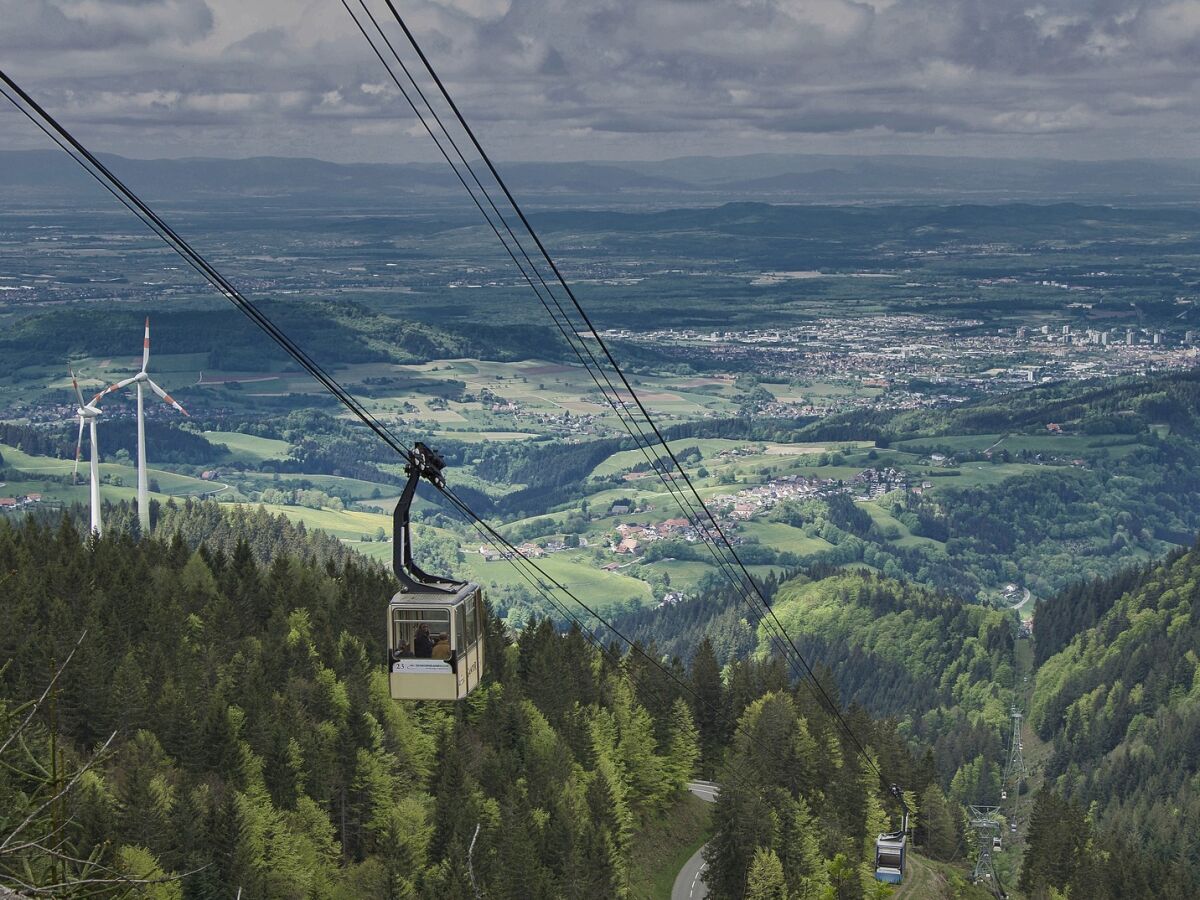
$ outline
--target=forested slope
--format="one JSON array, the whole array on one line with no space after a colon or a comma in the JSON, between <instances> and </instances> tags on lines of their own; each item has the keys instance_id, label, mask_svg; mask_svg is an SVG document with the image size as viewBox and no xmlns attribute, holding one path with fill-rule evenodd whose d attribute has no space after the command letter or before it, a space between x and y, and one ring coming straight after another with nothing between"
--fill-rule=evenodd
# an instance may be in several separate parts
<instances>
[{"instance_id":1,"label":"forested slope","mask_svg":"<svg viewBox=\"0 0 1200 900\"><path fill-rule=\"evenodd\" d=\"M1115 598L1100 596L1109 608L1040 667L1029 722L1054 749L1046 768L1047 782L1069 803L1058 810L1068 816L1074 803L1076 819L1084 809L1104 831L1138 847L1158 868L1155 880L1179 885L1193 896L1200 892L1195 839L1200 820L1200 625L1192 609L1200 596L1200 550L1195 547L1131 578L1126 592ZM1062 627L1058 620L1070 614L1050 606L1046 621ZM1086 605L1079 612L1086 622L1092 613ZM1039 635L1043 613L1039 612L1034 633Z\"/></svg>"},{"instance_id":2,"label":"forested slope","mask_svg":"<svg viewBox=\"0 0 1200 900\"><path fill-rule=\"evenodd\" d=\"M955 799L965 804L998 800L1000 787L997 761L1003 758L1002 740L1012 699L1015 619L1008 613L971 605L922 587L872 575L843 574L812 581L800 577L782 585L775 599L775 613L806 658L828 666L845 701L860 704L872 714L900 718L904 732L915 741L933 747L937 767ZM760 653L776 645L763 625L758 632Z\"/></svg>"},{"instance_id":3,"label":"forested slope","mask_svg":"<svg viewBox=\"0 0 1200 900\"><path fill-rule=\"evenodd\" d=\"M0 822L0 883L24 889L89 876L99 896L119 896L128 885L106 884L116 877L180 878L150 885L158 898L328 898L475 897L504 898L627 897L629 864L642 823L667 813L695 768L702 747L715 768L757 750L737 737L733 722L793 737L785 759L800 762L787 815L806 831L802 878L815 890L850 876L860 896L872 830L880 826L883 797L829 724L790 688L777 663L740 662L726 687L709 653L669 668L686 689L644 659L596 649L578 631L560 635L547 623L532 623L514 644L492 618L487 634L492 676L469 700L455 707L391 702L382 668L382 609L394 586L389 574L352 556L291 552L280 542L269 562L260 562L248 542L194 551L177 528L169 540L136 540L116 527L102 540L85 540L68 520L50 524L33 518L0 529ZM893 728L857 714L856 726L890 758L905 753ZM756 845L728 856L727 877L745 879ZM244 537L257 523L253 515L228 518L221 526ZM69 662L14 742L27 712L68 656Z\"/></svg>"},{"instance_id":4,"label":"forested slope","mask_svg":"<svg viewBox=\"0 0 1200 900\"><path fill-rule=\"evenodd\" d=\"M925 853L938 860L964 862L973 841L962 804L998 801L1009 705L1012 701L1013 653L1016 619L1012 614L967 604L929 589L873 575L826 570L763 585L778 617L831 696L844 702L849 723L889 778L904 786L915 817L915 837ZM786 896L823 897L808 880L813 841L805 833L808 820L863 815L877 830L885 820L883 807L853 808L840 799L827 767L847 767L866 785L877 777L829 720L810 688L797 685L788 701L745 702L768 686L795 683L795 674L751 605L713 586L699 602L626 616L622 621L644 637L678 646L679 635L704 636L692 664L693 672L710 672L705 693L718 698L740 722L724 769L712 762L707 735L719 725L698 718L703 774L722 780L723 792L717 813L718 831L709 852L709 882L720 897L738 897L736 873L749 867L764 884L786 884ZM859 896L848 887L859 875L851 862L828 874L835 897ZM895 731L872 721L871 715L893 717ZM768 804L787 811L764 825ZM825 855L846 852L847 842L822 848ZM718 659L726 663L721 680ZM760 688L753 679L769 679Z\"/></svg>"}]
</instances>

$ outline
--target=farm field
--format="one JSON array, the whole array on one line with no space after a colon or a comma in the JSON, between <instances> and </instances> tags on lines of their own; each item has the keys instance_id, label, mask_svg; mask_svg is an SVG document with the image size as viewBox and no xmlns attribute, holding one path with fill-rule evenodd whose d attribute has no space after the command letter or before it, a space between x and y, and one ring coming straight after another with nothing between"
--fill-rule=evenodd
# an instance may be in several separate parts
<instances>
[{"instance_id":1,"label":"farm field","mask_svg":"<svg viewBox=\"0 0 1200 900\"><path fill-rule=\"evenodd\" d=\"M899 537L892 538L888 541L894 546L901 548L908 548L922 546L938 547L943 546L940 542L927 537L913 535L908 527L902 522L893 516L876 502L869 501L860 504L860 507L866 511L876 525L884 529L894 529L899 532Z\"/></svg>"},{"instance_id":2,"label":"farm field","mask_svg":"<svg viewBox=\"0 0 1200 900\"><path fill-rule=\"evenodd\" d=\"M255 492L270 489L288 490L301 488L305 486L354 501L381 499L384 493L397 491L395 485L333 475L298 473L265 473L253 471L222 470L221 476L224 480L235 482L244 487L250 485Z\"/></svg>"},{"instance_id":3,"label":"farm field","mask_svg":"<svg viewBox=\"0 0 1200 900\"><path fill-rule=\"evenodd\" d=\"M653 601L650 586L642 580L617 572L604 571L596 567L593 561L581 554L564 552L536 559L538 567L548 576L564 586L589 606L601 613L610 612L615 608L650 605ZM485 562L479 554L468 551L463 568L468 577L487 587L527 588L527 583L515 567L503 561ZM567 605L586 622L590 619L586 613L568 600ZM546 607L545 612L561 615Z\"/></svg>"},{"instance_id":4,"label":"farm field","mask_svg":"<svg viewBox=\"0 0 1200 900\"><path fill-rule=\"evenodd\" d=\"M848 447L871 446L866 442L842 442L795 444L783 444L767 442L749 443L745 440L680 438L667 443L676 456L691 448L699 450L706 468L712 470L725 466L742 466L770 464L780 465L781 460L801 459L839 448ZM621 472L646 463L645 455L640 450L630 450L617 452L591 470L591 477L601 477ZM719 453L740 451L738 456L721 459Z\"/></svg>"},{"instance_id":5,"label":"farm field","mask_svg":"<svg viewBox=\"0 0 1200 900\"><path fill-rule=\"evenodd\" d=\"M822 552L831 549L832 545L823 539L807 537L803 530L783 523L751 520L742 525L739 534L757 540L770 548L803 556Z\"/></svg>"},{"instance_id":6,"label":"farm field","mask_svg":"<svg viewBox=\"0 0 1200 900\"><path fill-rule=\"evenodd\" d=\"M27 454L13 447L0 444L0 450L6 466L34 477L28 480L36 482L36 475L70 476L75 468L75 460L65 460ZM172 496L197 496L212 493L221 486L204 480L148 466L148 477L158 482L160 491L155 495L163 499ZM69 502L75 495L76 488L82 487L85 499L88 489L88 451L85 445L84 456L79 465L79 485L74 486L51 481L40 482L45 499L62 499ZM137 471L135 466L117 463L102 462L99 467L101 477L120 478L124 487L133 489L131 496L136 495ZM122 486L105 483L102 487L102 497L118 499Z\"/></svg>"},{"instance_id":7,"label":"farm field","mask_svg":"<svg viewBox=\"0 0 1200 900\"><path fill-rule=\"evenodd\" d=\"M662 574L669 576L671 590L687 592L696 590L704 577L714 573L716 569L712 563L689 560L669 559L663 559L643 564L643 569L651 573Z\"/></svg>"},{"instance_id":8,"label":"farm field","mask_svg":"<svg viewBox=\"0 0 1200 900\"><path fill-rule=\"evenodd\" d=\"M233 459L255 462L272 459L283 459L288 456L289 446L286 441L261 437L234 432L220 431L204 431L203 436L213 444L223 444L228 448Z\"/></svg>"},{"instance_id":9,"label":"farm field","mask_svg":"<svg viewBox=\"0 0 1200 900\"><path fill-rule=\"evenodd\" d=\"M1127 453L1143 443L1138 436L1121 434L1076 435L1075 434L989 434L945 435L909 439L896 442L893 448L916 451L932 448L946 453L981 452L990 449L995 453L1006 450L1011 454L1025 453L1059 457L1076 457L1102 451L1110 455Z\"/></svg>"},{"instance_id":10,"label":"farm field","mask_svg":"<svg viewBox=\"0 0 1200 900\"><path fill-rule=\"evenodd\" d=\"M358 510L313 509L305 507L284 505L262 504L272 514L282 514L294 522L303 522L307 529L320 529L333 536L356 544L356 549L362 549L361 536L365 534L373 535L380 526L390 535L392 522L390 516ZM391 544L373 544L372 547L386 547L386 557L390 558ZM378 554L370 551L367 555L379 558Z\"/></svg>"}]
</instances>

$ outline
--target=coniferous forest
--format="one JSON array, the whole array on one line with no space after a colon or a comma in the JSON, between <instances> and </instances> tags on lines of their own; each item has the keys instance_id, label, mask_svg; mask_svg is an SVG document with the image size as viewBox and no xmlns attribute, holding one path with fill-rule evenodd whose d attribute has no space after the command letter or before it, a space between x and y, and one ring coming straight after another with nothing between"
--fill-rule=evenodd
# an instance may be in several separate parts
<instances>
[{"instance_id":1,"label":"coniferous forest","mask_svg":"<svg viewBox=\"0 0 1200 900\"><path fill-rule=\"evenodd\" d=\"M837 896L861 896L873 833L885 824L882 793L830 723L774 662L740 661L726 684L709 650L661 669L642 657L596 646L577 629L562 635L547 622L532 622L514 639L492 618L487 633L491 673L487 684L459 706L397 704L389 698L382 664L381 608L393 590L390 574L352 557L280 552L264 563L244 539L226 549L189 546L183 511L169 540L139 540L113 527L104 539L86 541L70 521L0 523L2 682L3 753L0 870L5 885L31 888L73 878L97 880L112 897L137 892L165 898L363 897L625 897L639 828L671 808L696 772L736 770L745 773L747 793L732 784L721 800L734 807L714 851L715 895L735 896L745 868L765 852L780 857L786 882L815 896L841 881ZM894 755L907 756L894 730L860 715L858 724Z\"/></svg>"},{"instance_id":2,"label":"coniferous forest","mask_svg":"<svg viewBox=\"0 0 1200 900\"><path fill-rule=\"evenodd\" d=\"M768 631L734 599L711 587L704 601L627 617L619 624L639 639L636 652L540 619L514 633L490 616L486 633L490 671L484 686L459 705L394 703L384 676L382 611L395 586L390 573L326 536L265 512L189 502L154 508L155 538L142 539L130 509L113 506L105 539L85 539L79 519L42 515L0 525L0 884L34 894L46 885L90 883L88 896L175 898L631 897L643 833L675 815L693 777L721 783L705 855L710 897L859 898L889 895L872 877L874 835L898 825L899 810L874 768L903 785L920 857L958 867L941 876L943 896L988 896L965 880L976 850L965 807L999 800L1009 705L1019 701L1015 616L875 574L812 570L763 585L775 611L850 725L841 729L811 685L785 664ZM1199 549L1105 579L1071 586L1038 609L1030 723L1050 750L1043 768L1032 773L1023 859L1007 887L1029 897L1185 897L1200 894L1194 857L1198 647L1191 607Z\"/></svg>"}]
</instances>

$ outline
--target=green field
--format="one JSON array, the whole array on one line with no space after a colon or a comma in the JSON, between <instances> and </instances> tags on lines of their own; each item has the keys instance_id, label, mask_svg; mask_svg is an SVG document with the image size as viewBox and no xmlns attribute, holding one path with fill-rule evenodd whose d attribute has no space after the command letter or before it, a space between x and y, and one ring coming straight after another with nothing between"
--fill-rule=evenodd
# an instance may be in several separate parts
<instances>
[{"instance_id":1,"label":"green field","mask_svg":"<svg viewBox=\"0 0 1200 900\"><path fill-rule=\"evenodd\" d=\"M784 552L790 552L803 556L830 550L833 546L821 538L811 538L806 536L803 530L784 523L755 519L746 522L741 525L740 533L748 537L755 538L765 545Z\"/></svg>"},{"instance_id":2,"label":"green field","mask_svg":"<svg viewBox=\"0 0 1200 900\"><path fill-rule=\"evenodd\" d=\"M42 485L32 490L40 490L47 499L60 499L69 502L78 499L87 499L89 468L86 446L84 459L79 462L78 485L38 481L36 475L41 474L60 476L70 476L75 467L75 461L30 455L7 445L0 444L0 453L4 458L6 466L19 471L26 476L25 481ZM171 496L196 496L215 493L221 489L222 485L148 466L148 477L157 481L161 490L153 496L164 500ZM122 479L123 486L107 484L101 486L102 497L110 500L129 499L136 496L137 474L136 466L113 463L100 463L100 474ZM12 482L6 490L13 490Z\"/></svg>"},{"instance_id":3,"label":"green field","mask_svg":"<svg viewBox=\"0 0 1200 900\"><path fill-rule=\"evenodd\" d=\"M904 548L923 546L942 546L938 541L925 537L913 535L907 526L892 516L889 512L874 501L868 501L858 505L871 516L874 523L881 528L896 528L900 533L900 537L889 539L889 545Z\"/></svg>"},{"instance_id":4,"label":"green field","mask_svg":"<svg viewBox=\"0 0 1200 900\"><path fill-rule=\"evenodd\" d=\"M275 489L286 490L299 488L303 482L310 485L313 489L348 497L352 500L380 499L387 493L395 494L398 488L394 485L332 475L297 473L263 473L251 471L222 471L222 479L252 484L255 490Z\"/></svg>"},{"instance_id":5,"label":"green field","mask_svg":"<svg viewBox=\"0 0 1200 900\"><path fill-rule=\"evenodd\" d=\"M260 462L264 460L288 458L290 445L285 441L242 434L237 432L209 431L202 434L205 438L214 444L223 444L228 447L233 457L252 462Z\"/></svg>"},{"instance_id":6,"label":"green field","mask_svg":"<svg viewBox=\"0 0 1200 900\"><path fill-rule=\"evenodd\" d=\"M644 582L622 574L604 571L596 567L591 559L583 554L567 551L535 560L538 567L548 576L556 580L590 606L602 611L615 604L623 604L633 601L646 606L652 602L650 587ZM471 578L485 585L497 584L529 587L516 567L503 560L485 562L477 552L467 552L465 567ZM568 601L574 612L587 619L585 614ZM478 549L476 543L471 549Z\"/></svg>"},{"instance_id":7,"label":"green field","mask_svg":"<svg viewBox=\"0 0 1200 900\"><path fill-rule=\"evenodd\" d=\"M619 418L602 399L591 377L582 368L536 359L508 362L464 358L392 367L389 377L412 380L397 390L387 389L364 402L374 413L401 413L424 425L433 425L437 434L467 441L506 440L562 430L545 418L564 414L593 417L597 433L621 429ZM736 408L731 399L719 395L733 390L705 385L704 391L695 391L696 379L665 376L638 376L632 381L643 403L658 417L690 420L711 413L730 413ZM485 391L502 403L518 404L519 411L492 409L481 400ZM462 399L444 386L458 382L470 399ZM439 398L436 408L428 401Z\"/></svg>"},{"instance_id":8,"label":"green field","mask_svg":"<svg viewBox=\"0 0 1200 900\"><path fill-rule=\"evenodd\" d=\"M966 462L956 469L942 470L959 474L947 476L932 475L928 478L933 484L935 489L975 487L995 485L1010 477L1045 470L1045 466L1022 463L1010 463Z\"/></svg>"},{"instance_id":9,"label":"green field","mask_svg":"<svg viewBox=\"0 0 1200 900\"><path fill-rule=\"evenodd\" d=\"M602 571L585 551L565 551L533 560L546 577L561 584L589 606L600 611L631 602L646 605L653 601L649 587L645 582L621 573ZM381 525L391 535L391 517L364 513L267 506L272 512L281 512L295 521L304 521L307 528L320 528L344 540L363 555L387 563L391 561L393 546L390 542L360 542L361 534L372 534ZM532 590L518 567L505 560L485 561L477 551L483 541L472 532L473 540L465 540L453 531L421 525L439 537L458 543L464 559L455 574L478 582L486 587L503 586ZM560 591L554 590L554 595L587 622L588 615ZM693 564L706 569L703 564Z\"/></svg>"},{"instance_id":10,"label":"green field","mask_svg":"<svg viewBox=\"0 0 1200 900\"><path fill-rule=\"evenodd\" d=\"M524 440L536 436L534 433L528 432L502 431L478 431L466 430L458 431L443 430L435 432L436 435L470 443L477 443L487 441L515 441Z\"/></svg>"},{"instance_id":11,"label":"green field","mask_svg":"<svg viewBox=\"0 0 1200 900\"><path fill-rule=\"evenodd\" d=\"M390 536L392 525L392 517L359 510L312 509L306 507L262 504L272 514L283 514L292 521L303 522L308 529L320 529L333 536L346 540L357 542L363 534L374 534L377 528L383 527ZM386 547L390 558L390 544L372 544L373 547ZM359 550L365 545L355 545Z\"/></svg>"},{"instance_id":12,"label":"green field","mask_svg":"<svg viewBox=\"0 0 1200 900\"><path fill-rule=\"evenodd\" d=\"M643 564L642 568L649 572L666 573L670 578L670 586L671 590L688 592L696 590L701 580L706 576L718 571L714 563L689 560L665 559Z\"/></svg>"},{"instance_id":13,"label":"green field","mask_svg":"<svg viewBox=\"0 0 1200 900\"><path fill-rule=\"evenodd\" d=\"M981 452L990 448L996 453L1007 450L1011 455L1024 452L1062 458L1083 456L1103 450L1111 456L1124 455L1142 443L1136 436L1120 434L1081 435L1065 434L992 434L949 435L915 438L897 442L892 446L897 449L912 450L935 448L945 453Z\"/></svg>"},{"instance_id":14,"label":"green field","mask_svg":"<svg viewBox=\"0 0 1200 900\"><path fill-rule=\"evenodd\" d=\"M720 452L749 447L784 447L790 445L772 445L759 442L749 442L744 440L684 438L667 442L673 453L679 454L690 448L698 448L703 458L703 464L710 469L726 463L741 462L738 458L721 459L717 456ZM640 450L628 450L615 453L596 466L590 473L591 477L601 477L628 470L639 464L645 464L647 458ZM815 453L825 448L816 445Z\"/></svg>"}]
</instances>

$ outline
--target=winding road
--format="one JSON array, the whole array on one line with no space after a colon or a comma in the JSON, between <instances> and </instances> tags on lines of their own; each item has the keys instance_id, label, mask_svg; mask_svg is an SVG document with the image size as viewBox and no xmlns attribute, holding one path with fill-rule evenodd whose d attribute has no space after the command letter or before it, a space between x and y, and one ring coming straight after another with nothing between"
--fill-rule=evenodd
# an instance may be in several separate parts
<instances>
[{"instance_id":1,"label":"winding road","mask_svg":"<svg viewBox=\"0 0 1200 900\"><path fill-rule=\"evenodd\" d=\"M700 900L707 897L707 885L701 880L705 867L703 852L707 845L703 845L688 860L680 870L673 885L671 896L672 900ZM711 782L701 781L694 781L687 784L689 791L698 797L708 802L715 802L719 791L719 786Z\"/></svg>"}]
</instances>

